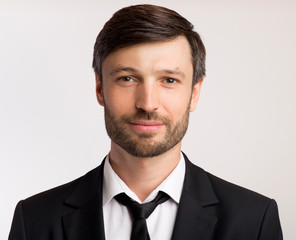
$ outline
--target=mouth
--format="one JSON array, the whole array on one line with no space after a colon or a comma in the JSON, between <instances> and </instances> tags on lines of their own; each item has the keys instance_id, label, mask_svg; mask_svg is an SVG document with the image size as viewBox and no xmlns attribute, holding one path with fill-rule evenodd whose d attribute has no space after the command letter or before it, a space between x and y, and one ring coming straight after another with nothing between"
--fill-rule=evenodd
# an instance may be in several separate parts
<instances>
[{"instance_id":1,"label":"mouth","mask_svg":"<svg viewBox=\"0 0 296 240\"><path fill-rule=\"evenodd\" d=\"M138 132L154 132L160 130L163 126L164 128L164 124L159 122L153 121L134 121L136 122L131 122L129 123L133 130L134 130Z\"/></svg>"}]
</instances>

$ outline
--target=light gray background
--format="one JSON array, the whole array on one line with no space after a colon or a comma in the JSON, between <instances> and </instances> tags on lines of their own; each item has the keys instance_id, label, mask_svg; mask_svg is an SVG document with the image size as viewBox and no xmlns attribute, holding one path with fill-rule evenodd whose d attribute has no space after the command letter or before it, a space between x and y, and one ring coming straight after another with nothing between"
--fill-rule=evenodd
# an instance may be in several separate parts
<instances>
[{"instance_id":1,"label":"light gray background","mask_svg":"<svg viewBox=\"0 0 296 240\"><path fill-rule=\"evenodd\" d=\"M178 1L161 0L145 2L161 5L174 9L190 20L201 35L207 49L207 76L204 82L197 110L191 116L189 130L183 142L183 149L192 161L208 171L220 177L261 193L277 200L285 239L291 240L296 239L295 222L295 172L296 140L295 91L296 87L295 72L296 40L295 24L296 20L296 2L291 0L240 1L236 0L222 1ZM124 6L144 2L128 0L122 1L72 1L9 1L0 1L0 157L1 161L0 176L1 208L0 239L7 239L14 209L17 202L36 193L70 181L97 166L108 152L109 140L105 132L103 117L103 109L96 103L94 75L91 66L93 45L96 37L103 25L111 16L113 12Z\"/></svg>"}]
</instances>

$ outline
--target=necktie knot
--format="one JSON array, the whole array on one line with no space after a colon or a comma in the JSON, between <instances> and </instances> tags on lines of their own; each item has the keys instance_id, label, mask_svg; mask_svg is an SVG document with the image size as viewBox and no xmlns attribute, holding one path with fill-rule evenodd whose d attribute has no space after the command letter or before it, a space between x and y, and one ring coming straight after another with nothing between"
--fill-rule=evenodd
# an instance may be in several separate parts
<instances>
[{"instance_id":1,"label":"necktie knot","mask_svg":"<svg viewBox=\"0 0 296 240\"><path fill-rule=\"evenodd\" d=\"M136 202L133 202L133 200L131 200L132 202L127 205L126 205L133 216L134 219L147 219L154 210L155 209L157 205L156 204L151 202L151 203L140 204Z\"/></svg>"},{"instance_id":2,"label":"necktie knot","mask_svg":"<svg viewBox=\"0 0 296 240\"><path fill-rule=\"evenodd\" d=\"M156 197L155 199L150 202L141 204L133 200L124 193L121 193L115 196L115 199L121 204L126 206L133 217L133 227L132 232L131 239L150 239L147 228L146 221L146 220L151 214L154 211L158 204L160 204L164 202L170 198L166 193L160 191Z\"/></svg>"}]
</instances>

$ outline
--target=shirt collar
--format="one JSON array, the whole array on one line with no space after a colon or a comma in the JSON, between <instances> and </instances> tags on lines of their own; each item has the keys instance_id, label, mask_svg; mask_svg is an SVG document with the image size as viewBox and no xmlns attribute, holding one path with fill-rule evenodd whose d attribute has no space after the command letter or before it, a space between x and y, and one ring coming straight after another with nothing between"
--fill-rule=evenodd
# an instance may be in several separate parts
<instances>
[{"instance_id":1,"label":"shirt collar","mask_svg":"<svg viewBox=\"0 0 296 240\"><path fill-rule=\"evenodd\" d=\"M151 201L155 198L159 191L162 191L168 194L177 204L179 203L182 191L185 174L185 162L182 153L181 158L179 162L176 167L164 181L154 190L150 194L143 202L143 203ZM142 202L138 198L135 193L131 191L128 187L122 180L115 172L112 168L109 161L109 154L106 158L104 166L104 170L103 193L103 206L109 203L113 197L120 193L124 192L130 197L136 201L140 203Z\"/></svg>"}]
</instances>

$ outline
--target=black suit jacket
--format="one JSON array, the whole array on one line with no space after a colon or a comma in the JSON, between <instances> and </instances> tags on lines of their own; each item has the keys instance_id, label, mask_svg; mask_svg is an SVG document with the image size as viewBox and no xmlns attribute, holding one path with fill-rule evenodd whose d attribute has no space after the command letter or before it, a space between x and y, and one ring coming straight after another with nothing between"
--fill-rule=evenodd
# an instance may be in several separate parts
<instances>
[{"instance_id":1,"label":"black suit jacket","mask_svg":"<svg viewBox=\"0 0 296 240\"><path fill-rule=\"evenodd\" d=\"M172 236L172 240L208 240L212 239L223 240L283 240L276 202L259 194L232 184L216 177L206 172L202 169L192 164L184 154L186 165L186 173L175 225ZM103 161L101 165L84 176L69 183L34 196L19 202L16 208L11 230L9 240L91 240L105 240L102 205Z\"/></svg>"}]
</instances>

